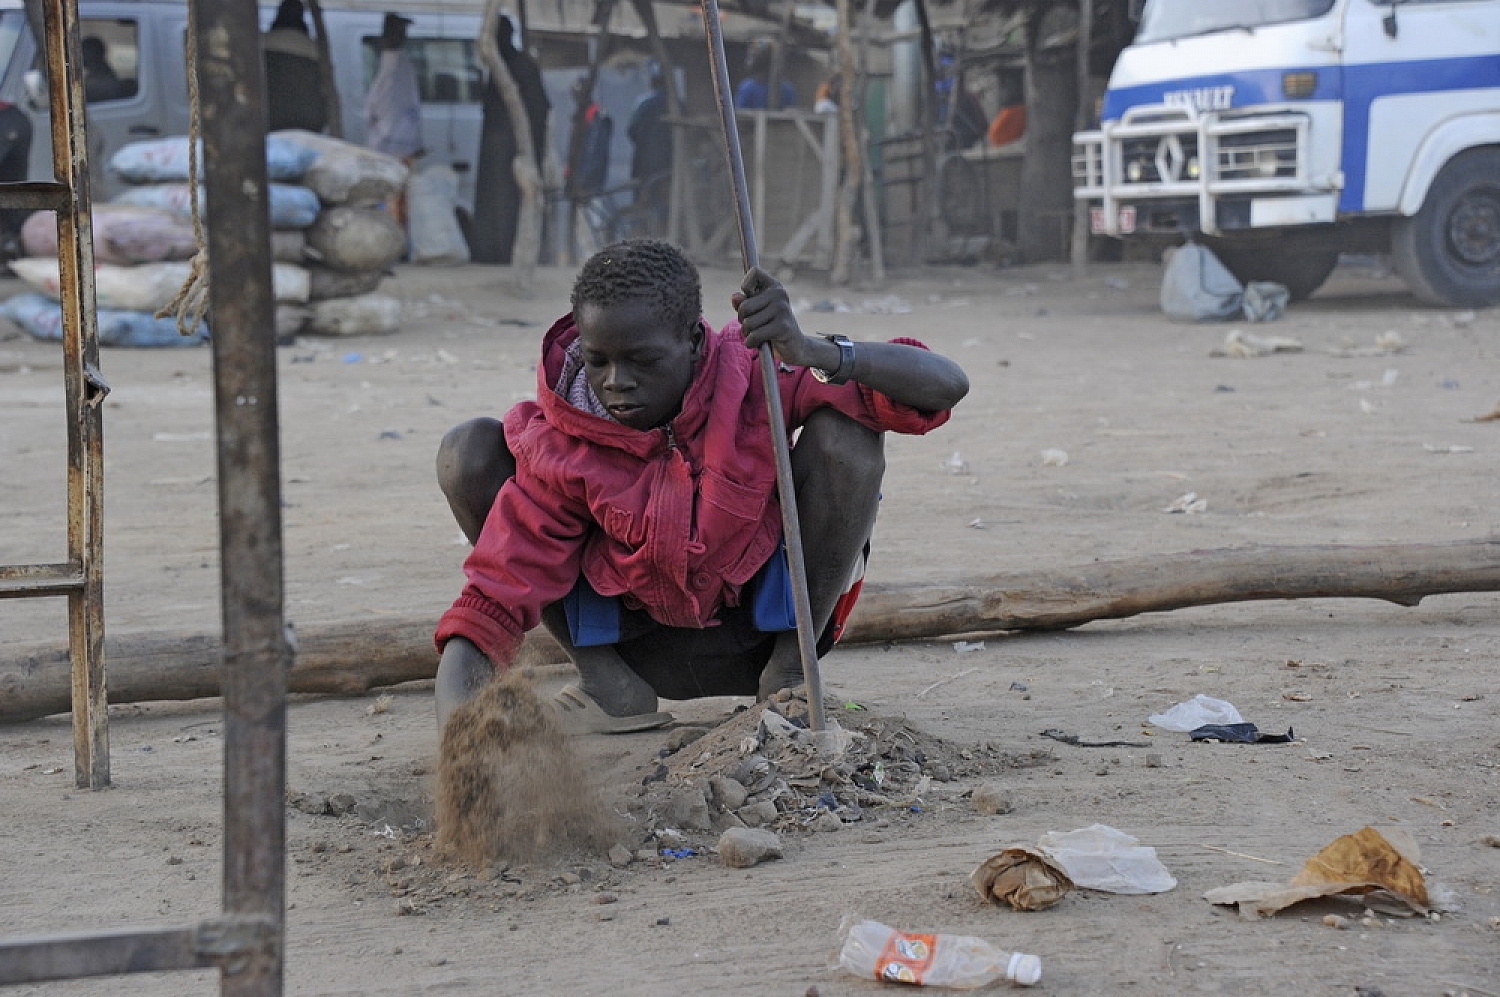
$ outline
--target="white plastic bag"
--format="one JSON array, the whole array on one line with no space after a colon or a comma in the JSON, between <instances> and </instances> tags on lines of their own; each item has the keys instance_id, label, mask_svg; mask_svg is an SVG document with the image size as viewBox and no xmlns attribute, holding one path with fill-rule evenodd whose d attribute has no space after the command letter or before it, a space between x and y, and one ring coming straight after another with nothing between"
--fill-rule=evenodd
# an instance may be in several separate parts
<instances>
[{"instance_id":1,"label":"white plastic bag","mask_svg":"<svg viewBox=\"0 0 1500 997\"><path fill-rule=\"evenodd\" d=\"M1095 824L1088 827L1068 832L1047 832L1040 837L1037 847L1061 866L1077 887L1122 894L1144 894L1164 892L1175 888L1176 881L1157 858L1154 848L1140 845L1136 838L1106 825Z\"/></svg>"},{"instance_id":2,"label":"white plastic bag","mask_svg":"<svg viewBox=\"0 0 1500 997\"><path fill-rule=\"evenodd\" d=\"M1207 724L1236 724L1245 722L1235 705L1200 693L1191 700L1178 703L1165 712L1151 715L1147 720L1154 725L1170 731L1189 732Z\"/></svg>"},{"instance_id":3,"label":"white plastic bag","mask_svg":"<svg viewBox=\"0 0 1500 997\"><path fill-rule=\"evenodd\" d=\"M1242 314L1243 285L1206 246L1190 242L1176 249L1165 270L1160 293L1160 305L1163 312L1171 318L1189 321L1221 321L1236 318Z\"/></svg>"},{"instance_id":4,"label":"white plastic bag","mask_svg":"<svg viewBox=\"0 0 1500 997\"><path fill-rule=\"evenodd\" d=\"M470 261L470 252L455 214L455 205L458 194L458 176L449 166L432 166L421 171L411 180L408 196L409 229L411 242L410 259L415 263L459 265Z\"/></svg>"}]
</instances>

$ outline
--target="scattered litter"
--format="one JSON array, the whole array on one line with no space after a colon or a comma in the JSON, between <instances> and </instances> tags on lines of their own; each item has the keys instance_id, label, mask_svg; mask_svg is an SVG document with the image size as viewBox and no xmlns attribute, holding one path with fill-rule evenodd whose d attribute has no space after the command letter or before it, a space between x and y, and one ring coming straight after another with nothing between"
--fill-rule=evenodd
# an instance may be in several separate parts
<instances>
[{"instance_id":1,"label":"scattered litter","mask_svg":"<svg viewBox=\"0 0 1500 997\"><path fill-rule=\"evenodd\" d=\"M917 694L917 698L923 698L938 687L978 671L978 668L970 668L947 676L932 683L920 690ZM983 649L983 642L979 642L977 649ZM956 644L954 649L958 649Z\"/></svg>"},{"instance_id":2,"label":"scattered litter","mask_svg":"<svg viewBox=\"0 0 1500 997\"><path fill-rule=\"evenodd\" d=\"M1367 398L1362 397L1360 400L1360 409L1365 414L1373 414L1378 410L1376 405Z\"/></svg>"},{"instance_id":3,"label":"scattered litter","mask_svg":"<svg viewBox=\"0 0 1500 997\"><path fill-rule=\"evenodd\" d=\"M985 641L970 642L965 641L957 641L952 645L956 653L968 653L985 650Z\"/></svg>"},{"instance_id":4,"label":"scattered litter","mask_svg":"<svg viewBox=\"0 0 1500 997\"><path fill-rule=\"evenodd\" d=\"M350 352L343 355L342 360L343 364L359 364L363 358L361 353L356 352Z\"/></svg>"},{"instance_id":5,"label":"scattered litter","mask_svg":"<svg viewBox=\"0 0 1500 997\"><path fill-rule=\"evenodd\" d=\"M1106 747L1149 747L1150 743L1118 740L1094 741L1085 741L1078 735L1069 734L1059 729L1050 728L1041 732L1042 736L1075 746L1091 748Z\"/></svg>"},{"instance_id":6,"label":"scattered litter","mask_svg":"<svg viewBox=\"0 0 1500 997\"><path fill-rule=\"evenodd\" d=\"M1228 724L1207 724L1189 731L1192 741L1228 742L1235 743L1291 743L1294 739L1294 733L1290 726L1285 735L1278 735L1261 732L1254 723L1244 722Z\"/></svg>"},{"instance_id":7,"label":"scattered litter","mask_svg":"<svg viewBox=\"0 0 1500 997\"><path fill-rule=\"evenodd\" d=\"M1356 832L1336 839L1307 861L1301 870L1286 883L1243 882L1210 890L1203 897L1211 903L1237 906L1242 916L1251 921L1305 900L1335 896L1363 897L1365 905L1386 913L1427 914L1446 905L1442 889L1428 883L1421 867L1418 845L1408 832L1398 829L1380 830L1367 826Z\"/></svg>"},{"instance_id":8,"label":"scattered litter","mask_svg":"<svg viewBox=\"0 0 1500 997\"><path fill-rule=\"evenodd\" d=\"M967 524L967 528L981 530L986 529L987 525L982 518L975 518Z\"/></svg>"},{"instance_id":9,"label":"scattered litter","mask_svg":"<svg viewBox=\"0 0 1500 997\"><path fill-rule=\"evenodd\" d=\"M1304 347L1300 341L1292 337L1272 336L1262 336L1233 329L1226 334L1224 344L1210 351L1210 357L1226 357L1243 358L1267 356L1275 353L1292 352L1301 352Z\"/></svg>"},{"instance_id":10,"label":"scattered litter","mask_svg":"<svg viewBox=\"0 0 1500 997\"><path fill-rule=\"evenodd\" d=\"M842 969L859 978L912 985L970 989L982 987L1002 978L1028 987L1041 980L1041 960L1033 954L1003 952L977 937L937 934L903 933L878 922L846 916L839 927L839 946L830 959L829 969Z\"/></svg>"},{"instance_id":11,"label":"scattered litter","mask_svg":"<svg viewBox=\"0 0 1500 997\"><path fill-rule=\"evenodd\" d=\"M734 713L690 744L673 751L666 745L628 808L644 832L656 834L658 846L708 849L717 841L685 823L689 818L723 831L730 814L749 827L796 833L903 819L942 805L959 792L959 787L936 789L960 780L987 776L1005 769L1047 764L1055 759L1050 752L1011 755L990 744L955 745L917 729L904 718L879 715L858 704L843 707L837 700L827 703L828 732L810 732L807 705L799 691L783 690L770 699ZM699 806L690 813L685 804L695 796Z\"/></svg>"},{"instance_id":12,"label":"scattered litter","mask_svg":"<svg viewBox=\"0 0 1500 997\"><path fill-rule=\"evenodd\" d=\"M1198 514L1207 510L1207 500L1199 497L1195 492L1187 492L1176 499L1161 511L1168 513Z\"/></svg>"},{"instance_id":13,"label":"scattered litter","mask_svg":"<svg viewBox=\"0 0 1500 997\"><path fill-rule=\"evenodd\" d=\"M1453 325L1457 327L1465 327L1473 323L1476 317L1476 312L1473 310L1466 310L1451 315L1450 319Z\"/></svg>"},{"instance_id":14,"label":"scattered litter","mask_svg":"<svg viewBox=\"0 0 1500 997\"><path fill-rule=\"evenodd\" d=\"M1024 845L1013 845L988 858L971 873L970 882L986 901L996 904L1008 904L1012 909L1030 911L1045 909L1059 903L1074 886L1066 871L1051 857L1037 848Z\"/></svg>"},{"instance_id":15,"label":"scattered litter","mask_svg":"<svg viewBox=\"0 0 1500 997\"><path fill-rule=\"evenodd\" d=\"M944 467L947 472L952 475L968 475L970 470L968 463L963 459L958 451L954 451L951 455L944 463Z\"/></svg>"},{"instance_id":16,"label":"scattered litter","mask_svg":"<svg viewBox=\"0 0 1500 997\"><path fill-rule=\"evenodd\" d=\"M1140 845L1137 838L1106 825L1096 824L1069 832L1045 832L1039 840L1038 848L1060 866L1078 888L1133 895L1165 892L1175 888L1177 882L1157 858L1153 847Z\"/></svg>"},{"instance_id":17,"label":"scattered litter","mask_svg":"<svg viewBox=\"0 0 1500 997\"><path fill-rule=\"evenodd\" d=\"M1199 693L1191 700L1180 702L1164 712L1148 716L1149 723L1166 730L1180 732L1189 732L1209 724L1238 724L1244 722L1243 717L1232 703Z\"/></svg>"},{"instance_id":18,"label":"scattered litter","mask_svg":"<svg viewBox=\"0 0 1500 997\"><path fill-rule=\"evenodd\" d=\"M1285 285L1266 281L1251 281L1245 288L1241 304L1243 316L1247 321L1261 323L1279 320L1284 315L1290 300L1290 291Z\"/></svg>"},{"instance_id":19,"label":"scattered litter","mask_svg":"<svg viewBox=\"0 0 1500 997\"><path fill-rule=\"evenodd\" d=\"M387 429L380 432L378 439L383 440L403 440L403 435L399 430L391 429Z\"/></svg>"},{"instance_id":20,"label":"scattered litter","mask_svg":"<svg viewBox=\"0 0 1500 997\"><path fill-rule=\"evenodd\" d=\"M1242 313L1244 287L1209 248L1190 242L1173 251L1164 271L1159 296L1160 309L1170 318L1187 321L1220 321L1234 318Z\"/></svg>"},{"instance_id":21,"label":"scattered litter","mask_svg":"<svg viewBox=\"0 0 1500 997\"><path fill-rule=\"evenodd\" d=\"M1347 341L1339 348L1328 351L1333 355L1344 357L1368 357L1395 354L1403 352L1407 345L1399 333L1393 330L1387 330L1376 337L1371 346L1357 346Z\"/></svg>"},{"instance_id":22,"label":"scattered litter","mask_svg":"<svg viewBox=\"0 0 1500 997\"><path fill-rule=\"evenodd\" d=\"M666 858L681 859L694 857L699 854L696 849L684 847L680 848L667 847L660 849L659 855Z\"/></svg>"},{"instance_id":23,"label":"scattered litter","mask_svg":"<svg viewBox=\"0 0 1500 997\"><path fill-rule=\"evenodd\" d=\"M1438 446L1424 443L1423 448L1426 452L1436 454L1465 454L1474 452L1474 447L1463 445L1458 445Z\"/></svg>"},{"instance_id":24,"label":"scattered litter","mask_svg":"<svg viewBox=\"0 0 1500 997\"><path fill-rule=\"evenodd\" d=\"M862 302L858 310L863 313L892 315L907 314L912 313L912 306L898 295L889 295L878 299L868 299Z\"/></svg>"},{"instance_id":25,"label":"scattered litter","mask_svg":"<svg viewBox=\"0 0 1500 997\"><path fill-rule=\"evenodd\" d=\"M1069 460L1069 456L1065 451L1058 449L1044 449L1041 453L1041 457L1043 466L1054 466L1059 467L1066 466Z\"/></svg>"},{"instance_id":26,"label":"scattered litter","mask_svg":"<svg viewBox=\"0 0 1500 997\"><path fill-rule=\"evenodd\" d=\"M393 695L382 693L367 707L367 715L379 715L388 713L394 701Z\"/></svg>"},{"instance_id":27,"label":"scattered litter","mask_svg":"<svg viewBox=\"0 0 1500 997\"><path fill-rule=\"evenodd\" d=\"M1497 403L1495 407L1489 412L1466 421L1477 423L1500 421L1500 403Z\"/></svg>"}]
</instances>

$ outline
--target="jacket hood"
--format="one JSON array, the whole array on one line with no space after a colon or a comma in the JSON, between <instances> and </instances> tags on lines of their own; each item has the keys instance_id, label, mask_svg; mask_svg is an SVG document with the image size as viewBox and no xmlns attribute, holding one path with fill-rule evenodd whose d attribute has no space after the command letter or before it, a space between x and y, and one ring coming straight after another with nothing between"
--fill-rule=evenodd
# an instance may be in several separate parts
<instances>
[{"instance_id":1,"label":"jacket hood","mask_svg":"<svg viewBox=\"0 0 1500 997\"><path fill-rule=\"evenodd\" d=\"M566 364L566 351L579 339L574 314L570 313L555 322L543 338L541 361L538 366L537 403L550 423L561 431L646 458L667 446L668 435L665 427L639 430L577 408L554 390ZM734 348L701 319L705 327L704 348L678 414L670 422L671 431L680 439L696 436L708 418L714 377L709 374L723 362L725 350Z\"/></svg>"}]
</instances>

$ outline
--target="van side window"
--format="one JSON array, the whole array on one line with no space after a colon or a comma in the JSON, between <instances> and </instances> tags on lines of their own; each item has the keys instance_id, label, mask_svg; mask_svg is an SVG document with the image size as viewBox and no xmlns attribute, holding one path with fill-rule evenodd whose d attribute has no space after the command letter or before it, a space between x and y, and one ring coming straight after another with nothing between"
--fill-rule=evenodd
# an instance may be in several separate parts
<instances>
[{"instance_id":1,"label":"van side window","mask_svg":"<svg viewBox=\"0 0 1500 997\"><path fill-rule=\"evenodd\" d=\"M475 43L470 40L426 38L407 38L406 49L414 65L421 101L432 104L478 103L482 96L482 75L478 66ZM378 36L369 36L362 39L363 70L366 90L374 77L379 60Z\"/></svg>"},{"instance_id":2,"label":"van side window","mask_svg":"<svg viewBox=\"0 0 1500 997\"><path fill-rule=\"evenodd\" d=\"M83 72L86 102L91 104L132 98L138 93L140 61L138 23L129 19L85 19L80 19L80 33L82 37Z\"/></svg>"}]
</instances>

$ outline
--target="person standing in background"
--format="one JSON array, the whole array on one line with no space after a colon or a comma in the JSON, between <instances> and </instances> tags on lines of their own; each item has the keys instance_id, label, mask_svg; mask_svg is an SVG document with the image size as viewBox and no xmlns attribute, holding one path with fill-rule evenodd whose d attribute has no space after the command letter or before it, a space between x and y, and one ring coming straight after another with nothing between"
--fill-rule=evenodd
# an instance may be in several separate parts
<instances>
[{"instance_id":1,"label":"person standing in background","mask_svg":"<svg viewBox=\"0 0 1500 997\"><path fill-rule=\"evenodd\" d=\"M739 109L766 109L771 107L769 78L772 66L773 52L771 44L762 38L751 45L746 62L746 74L735 90L735 107ZM797 105L798 97L795 87L789 80L781 78L777 89L779 100L778 109L791 109Z\"/></svg>"},{"instance_id":2,"label":"person standing in background","mask_svg":"<svg viewBox=\"0 0 1500 997\"><path fill-rule=\"evenodd\" d=\"M507 264L511 262L521 208L521 188L516 179L513 165L518 149L515 128L499 86L491 79L485 87L471 244L471 258L476 263ZM517 87L528 120L521 127L529 127L539 172L543 170L546 155L547 119L551 106L544 89L541 72L535 60L517 47L513 20L503 13L498 19L496 41L500 57Z\"/></svg>"},{"instance_id":3,"label":"person standing in background","mask_svg":"<svg viewBox=\"0 0 1500 997\"><path fill-rule=\"evenodd\" d=\"M282 0L271 26L262 39L267 95L268 130L297 129L320 132L327 126L327 111L322 93L318 50L306 27L303 0Z\"/></svg>"},{"instance_id":4,"label":"person standing in background","mask_svg":"<svg viewBox=\"0 0 1500 997\"><path fill-rule=\"evenodd\" d=\"M635 201L643 208L648 219L650 234L661 235L666 230L673 156L673 137L671 124L667 119L669 104L666 91L667 81L661 67L652 62L650 72L651 90L637 102L627 126L627 134L633 145L631 168L631 178L635 185Z\"/></svg>"},{"instance_id":5,"label":"person standing in background","mask_svg":"<svg viewBox=\"0 0 1500 997\"><path fill-rule=\"evenodd\" d=\"M414 65L405 49L408 27L412 19L388 12L384 18L379 45L379 63L365 100L366 144L373 149L399 159L409 167L421 151L421 124L420 97ZM403 189L390 206L391 212L405 230L407 224L406 195Z\"/></svg>"}]
</instances>

